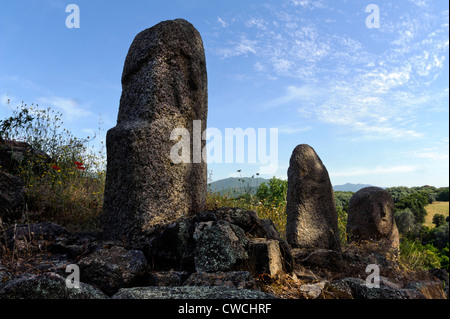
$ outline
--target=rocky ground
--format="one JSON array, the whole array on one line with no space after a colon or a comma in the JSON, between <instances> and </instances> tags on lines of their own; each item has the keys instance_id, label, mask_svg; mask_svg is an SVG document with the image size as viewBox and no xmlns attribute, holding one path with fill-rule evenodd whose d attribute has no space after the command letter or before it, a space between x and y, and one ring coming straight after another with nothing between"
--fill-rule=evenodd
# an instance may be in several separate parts
<instances>
[{"instance_id":1,"label":"rocky ground","mask_svg":"<svg viewBox=\"0 0 450 319\"><path fill-rule=\"evenodd\" d=\"M148 231L139 245L132 247L120 242L103 240L100 232L82 233L69 233L64 227L51 223L42 223L15 225L1 231L0 254L0 299L18 298L119 299L164 299L168 298L197 299L225 299L229 298L246 299L280 298L287 299L448 299L448 274L441 270L410 272L401 269L393 256L381 253L376 245L352 246L341 252L323 249L305 251L291 248L275 229L271 221L257 218L256 213L234 208L223 208L215 211L208 211L193 217L182 218L168 225L160 225ZM380 272L380 288L370 288L366 283L366 266L378 265ZM71 288L65 281L73 276L68 265L76 265L80 271L80 288Z\"/></svg>"}]
</instances>

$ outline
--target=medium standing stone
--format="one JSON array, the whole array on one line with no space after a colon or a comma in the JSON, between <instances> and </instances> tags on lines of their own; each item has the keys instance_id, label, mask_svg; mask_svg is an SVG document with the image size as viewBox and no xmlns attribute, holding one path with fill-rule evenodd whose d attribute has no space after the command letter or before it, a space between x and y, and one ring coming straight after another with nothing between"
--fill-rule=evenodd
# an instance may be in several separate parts
<instances>
[{"instance_id":1,"label":"medium standing stone","mask_svg":"<svg viewBox=\"0 0 450 319\"><path fill-rule=\"evenodd\" d=\"M291 156L288 177L287 204L286 208L287 214L286 234L287 240L293 248L315 249L320 248L336 250L340 251L340 243L337 217L337 213L335 205L334 194L327 170L313 148L305 144L296 146Z\"/></svg>"},{"instance_id":2,"label":"medium standing stone","mask_svg":"<svg viewBox=\"0 0 450 319\"><path fill-rule=\"evenodd\" d=\"M201 133L206 129L207 107L207 79L205 55L202 40L198 31L188 22L181 19L162 22L138 34L130 47L124 66L122 78L122 93L117 123L107 134L107 169L104 205L104 233L107 238L120 240L124 239L133 241L144 231L159 223L172 221L179 217L200 211L204 208L206 200L207 172L205 161L198 161L198 151L204 148L206 142L201 139ZM170 152L176 141L170 141L172 131L177 128L185 128L190 135L191 162L175 164L171 159ZM202 125L194 126L195 120L200 120Z\"/></svg>"},{"instance_id":3,"label":"medium standing stone","mask_svg":"<svg viewBox=\"0 0 450 319\"><path fill-rule=\"evenodd\" d=\"M384 189L377 187L366 187L355 193L350 199L348 209L347 228L347 232L349 236L349 241L371 240L382 241L387 240L388 245L398 249L399 245L399 235L394 217L394 203L390 194Z\"/></svg>"}]
</instances>

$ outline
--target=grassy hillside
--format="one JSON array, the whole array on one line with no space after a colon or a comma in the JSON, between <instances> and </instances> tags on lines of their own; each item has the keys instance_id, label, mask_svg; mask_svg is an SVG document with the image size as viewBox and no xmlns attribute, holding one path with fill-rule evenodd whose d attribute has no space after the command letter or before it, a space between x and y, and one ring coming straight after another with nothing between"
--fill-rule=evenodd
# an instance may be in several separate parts
<instances>
[{"instance_id":1,"label":"grassy hillside","mask_svg":"<svg viewBox=\"0 0 450 319\"><path fill-rule=\"evenodd\" d=\"M427 212L427 215L425 219L424 225L430 227L430 228L434 228L435 226L432 222L433 216L436 214L441 214L445 216L445 217L449 216L449 202L444 202L436 201L431 204L426 206L425 208Z\"/></svg>"}]
</instances>

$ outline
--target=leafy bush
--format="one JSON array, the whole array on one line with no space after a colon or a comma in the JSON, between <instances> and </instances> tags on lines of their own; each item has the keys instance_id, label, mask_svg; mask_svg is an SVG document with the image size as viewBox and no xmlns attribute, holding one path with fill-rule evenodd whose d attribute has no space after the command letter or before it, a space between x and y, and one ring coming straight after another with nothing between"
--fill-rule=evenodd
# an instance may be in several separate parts
<instances>
[{"instance_id":1,"label":"leafy bush","mask_svg":"<svg viewBox=\"0 0 450 319\"><path fill-rule=\"evenodd\" d=\"M61 114L50 109L39 109L38 105L29 107L22 103L21 107L13 111L13 116L0 122L0 134L5 139L27 142L35 149L41 150L50 156L52 161L50 163L41 156L24 159L21 163L18 171L25 183L27 199L27 215L23 218L30 222L41 221L53 221L75 231L84 230L91 230L97 227L97 218L100 214L102 209L105 172L105 162L104 149L97 151L89 147L89 140L76 138L71 132L62 127Z\"/></svg>"},{"instance_id":2,"label":"leafy bush","mask_svg":"<svg viewBox=\"0 0 450 319\"><path fill-rule=\"evenodd\" d=\"M438 201L449 201L449 188L447 187L445 188L440 188L438 191L438 193L436 199Z\"/></svg>"},{"instance_id":3,"label":"leafy bush","mask_svg":"<svg viewBox=\"0 0 450 319\"><path fill-rule=\"evenodd\" d=\"M415 217L413 212L408 208L406 208L406 209L395 212L394 217L397 227L400 233L401 234L409 237L413 237L417 236L421 228L421 225L417 224L415 221Z\"/></svg>"},{"instance_id":4,"label":"leafy bush","mask_svg":"<svg viewBox=\"0 0 450 319\"><path fill-rule=\"evenodd\" d=\"M262 183L259 187L257 191L256 196L263 205L273 206L273 205L277 206L286 204L287 188L287 181L283 180L274 177L269 180L268 184Z\"/></svg>"},{"instance_id":5,"label":"leafy bush","mask_svg":"<svg viewBox=\"0 0 450 319\"><path fill-rule=\"evenodd\" d=\"M435 214L433 217L432 221L435 226L438 227L444 224L445 222L445 216L441 214Z\"/></svg>"},{"instance_id":6,"label":"leafy bush","mask_svg":"<svg viewBox=\"0 0 450 319\"><path fill-rule=\"evenodd\" d=\"M400 242L400 262L405 268L413 270L420 270L425 269L440 268L441 264L439 256L436 248L430 245L423 246L420 242L409 240L405 238Z\"/></svg>"},{"instance_id":7,"label":"leafy bush","mask_svg":"<svg viewBox=\"0 0 450 319\"><path fill-rule=\"evenodd\" d=\"M425 207L425 206L429 204L429 194L421 191L421 192L412 193L407 196L400 199L395 205L395 209L398 210L410 209L414 214L415 222L421 224L425 221L425 217L427 213Z\"/></svg>"}]
</instances>

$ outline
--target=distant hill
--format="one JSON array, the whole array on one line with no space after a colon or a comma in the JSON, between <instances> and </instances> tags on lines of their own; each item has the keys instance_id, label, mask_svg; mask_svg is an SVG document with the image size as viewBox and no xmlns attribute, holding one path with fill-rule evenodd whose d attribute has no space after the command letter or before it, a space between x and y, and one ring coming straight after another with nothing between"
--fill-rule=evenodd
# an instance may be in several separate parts
<instances>
[{"instance_id":1,"label":"distant hill","mask_svg":"<svg viewBox=\"0 0 450 319\"><path fill-rule=\"evenodd\" d=\"M245 177L240 178L240 177L235 178L233 177L228 178L212 182L212 183L208 184L208 189L209 191L221 193L221 194L229 192L235 192L240 194L245 192L256 193L257 188L263 183L267 183L270 179Z\"/></svg>"},{"instance_id":2,"label":"distant hill","mask_svg":"<svg viewBox=\"0 0 450 319\"><path fill-rule=\"evenodd\" d=\"M268 183L269 179L262 178L260 177L256 178L246 177L232 177L224 179L215 181L209 184L208 185L208 190L212 192L217 192L222 194L230 192L240 194L247 192L254 194L259 186L263 183ZM337 185L333 187L334 191L343 191L356 192L361 189L367 187L374 186L367 184L357 184L347 183L343 185Z\"/></svg>"},{"instance_id":3,"label":"distant hill","mask_svg":"<svg viewBox=\"0 0 450 319\"><path fill-rule=\"evenodd\" d=\"M347 183L343 185L337 185L333 187L334 191L345 191L356 192L363 188L372 186L374 185L362 184L357 184Z\"/></svg>"}]
</instances>

